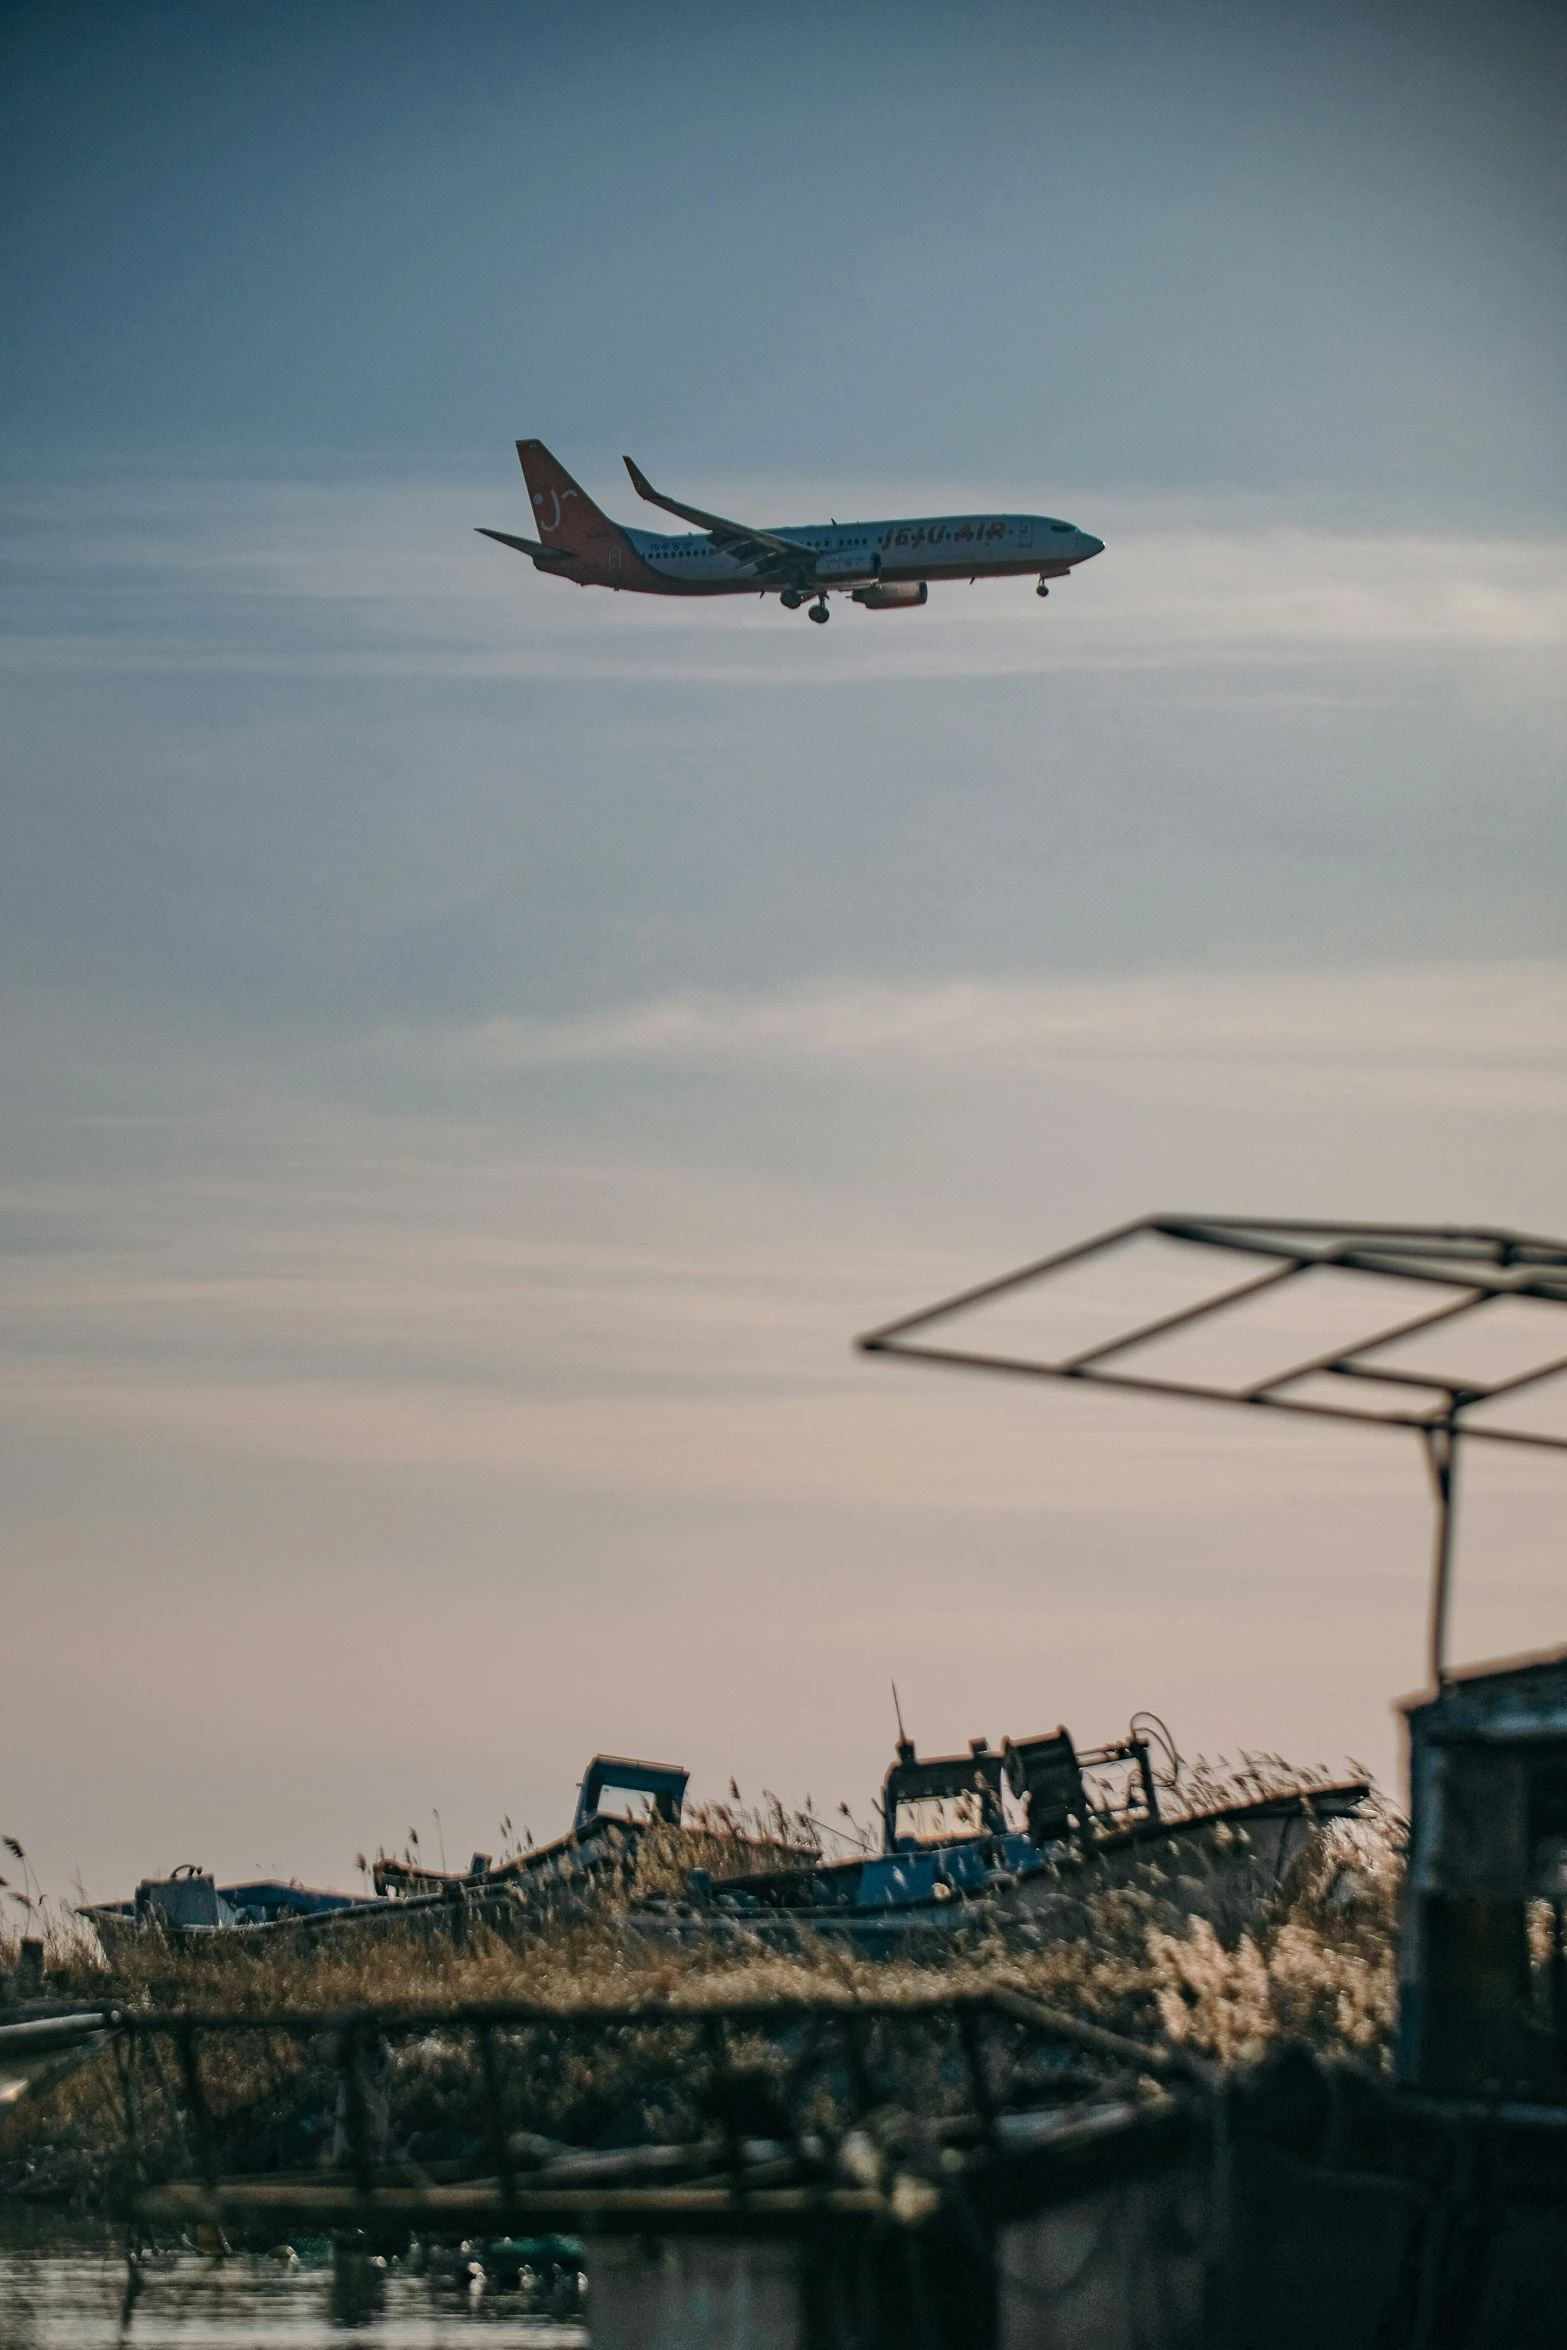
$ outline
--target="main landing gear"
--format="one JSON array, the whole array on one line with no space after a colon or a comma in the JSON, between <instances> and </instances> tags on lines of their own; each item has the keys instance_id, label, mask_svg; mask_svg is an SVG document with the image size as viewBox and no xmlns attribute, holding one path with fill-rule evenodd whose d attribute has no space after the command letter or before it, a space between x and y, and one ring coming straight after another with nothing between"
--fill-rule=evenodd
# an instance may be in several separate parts
<instances>
[{"instance_id":1,"label":"main landing gear","mask_svg":"<svg viewBox=\"0 0 1567 2350\"><path fill-rule=\"evenodd\" d=\"M786 589L780 592L780 602L783 607L790 610L798 610L805 601L804 592L794 589Z\"/></svg>"},{"instance_id":2,"label":"main landing gear","mask_svg":"<svg viewBox=\"0 0 1567 2350\"><path fill-rule=\"evenodd\" d=\"M830 613L825 594L821 594L815 603L810 606L809 617L815 623L824 624L829 620Z\"/></svg>"}]
</instances>

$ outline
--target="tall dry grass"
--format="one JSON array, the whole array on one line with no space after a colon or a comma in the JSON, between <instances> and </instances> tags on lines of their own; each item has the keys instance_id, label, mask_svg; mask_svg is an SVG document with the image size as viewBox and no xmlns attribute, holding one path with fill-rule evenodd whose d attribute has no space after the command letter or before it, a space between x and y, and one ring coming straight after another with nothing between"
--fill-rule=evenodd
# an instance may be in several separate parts
<instances>
[{"instance_id":1,"label":"tall dry grass","mask_svg":"<svg viewBox=\"0 0 1567 2350\"><path fill-rule=\"evenodd\" d=\"M586 2145L615 2130L657 2137L701 2128L702 2013L723 2002L909 2000L1009 1986L1139 2040L1165 2039L1233 2065L1284 2041L1379 2068L1388 2061L1403 1828L1392 1812L1327 1827L1244 1931L1224 1937L1205 1921L1172 1919L1167 1882L1155 1873L1086 1900L1084 1931L1056 1940L1026 1922L952 1936L910 1959L865 1958L840 1942L802 1934L783 1947L742 1931L681 1941L639 1926L628 1885L608 1886L596 1911L503 1932L474 1926L461 1944L416 1930L215 1938L195 1946L145 1934L108 1966L70 1942L51 1990L147 2007L330 2013L348 2008L411 2005L436 2009L507 1998L555 2008L563 2023L506 2038L507 2111L522 2129ZM269 2167L328 2158L335 2138L331 2041L260 2032L211 2041L205 2058L208 2092L230 2166ZM101 2192L121 2158L124 2083L104 2063L13 2111L0 2133L0 2189L28 2179L80 2194ZM473 2050L433 2024L384 2052L389 2143L461 2150L476 2143L477 2078ZM168 2172L189 2164L170 2087L144 2068L138 2092L144 2159ZM731 2052L763 2080L788 2035L783 2029ZM644 2009L647 2023L594 2024L596 2012ZM677 1858L653 1842L648 1866L655 1880Z\"/></svg>"},{"instance_id":2,"label":"tall dry grass","mask_svg":"<svg viewBox=\"0 0 1567 2350\"><path fill-rule=\"evenodd\" d=\"M56 1904L42 1888L22 1841L11 1833L0 1834L0 1970L0 1981L13 1975L20 1962L24 1940L41 1944L45 1970L67 1976L93 1972L101 1955L95 1934L69 1905Z\"/></svg>"},{"instance_id":3,"label":"tall dry grass","mask_svg":"<svg viewBox=\"0 0 1567 2350\"><path fill-rule=\"evenodd\" d=\"M157 2007L334 2010L349 2006L446 2005L509 1998L574 2009L832 1995L889 1999L1000 1982L1071 2003L1094 2020L1236 2058L1288 2036L1377 2058L1388 2038L1404 1829L1398 1813L1376 1801L1365 1817L1327 1825L1240 1934L1172 1916L1168 1883L1152 1863L1114 1890L1076 1897L1084 1929L1065 1938L1044 1935L1024 1917L1006 1926L956 1932L907 1961L858 1955L841 1941L800 1932L783 1947L732 1923L722 1939L694 1932L684 1941L639 1924L635 1908L645 1895L678 1892L692 1866L709 1867L716 1880L755 1868L759 1851L800 1853L801 1815L756 1816L715 1810L691 1828L645 1831L628 1867L601 1880L590 1902L539 1920L522 1912L505 1932L474 1924L460 1943L418 1918L377 1920L375 1930L293 1931L188 1939L141 1933L107 1959L87 1923L67 1910L42 1918L52 1994ZM16 1932L0 1923L0 1951L15 1965Z\"/></svg>"}]
</instances>

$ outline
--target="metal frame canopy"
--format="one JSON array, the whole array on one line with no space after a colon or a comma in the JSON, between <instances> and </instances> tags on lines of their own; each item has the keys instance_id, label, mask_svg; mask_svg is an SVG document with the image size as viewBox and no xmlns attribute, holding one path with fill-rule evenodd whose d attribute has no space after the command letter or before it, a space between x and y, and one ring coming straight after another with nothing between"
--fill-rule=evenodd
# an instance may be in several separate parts
<instances>
[{"instance_id":1,"label":"metal frame canopy","mask_svg":"<svg viewBox=\"0 0 1567 2350\"><path fill-rule=\"evenodd\" d=\"M1547 1356L1494 1381L1440 1374L1370 1359L1421 1333L1475 1316L1503 1299L1520 1299L1567 1308L1567 1242L1490 1228L1322 1222L1172 1214L1140 1218L883 1325L856 1340L860 1350L964 1368L1092 1383L1121 1390L1248 1407L1415 1432L1424 1444L1435 1492L1437 1516L1429 1647L1433 1683L1444 1684L1458 1450L1461 1438L1567 1452L1567 1436L1463 1420L1467 1410L1567 1373L1567 1351ZM919 1333L1141 1239L1153 1238L1262 1262L1262 1267L1175 1311L1141 1321L1079 1351L1050 1360L925 1342ZM1409 1316L1246 1382L1228 1384L1153 1375L1123 1367L1127 1354L1324 1269L1410 1283L1438 1295ZM1370 1391L1387 1387L1428 1392L1431 1408L1378 1409ZM1297 1391L1304 1381L1326 1377L1345 1381L1343 1403L1309 1400Z\"/></svg>"}]
</instances>

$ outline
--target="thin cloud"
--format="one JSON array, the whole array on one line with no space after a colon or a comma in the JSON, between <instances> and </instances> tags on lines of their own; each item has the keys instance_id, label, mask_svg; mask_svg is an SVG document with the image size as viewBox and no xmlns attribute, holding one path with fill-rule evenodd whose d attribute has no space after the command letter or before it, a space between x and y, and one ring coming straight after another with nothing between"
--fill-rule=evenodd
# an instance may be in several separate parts
<instances>
[{"instance_id":1,"label":"thin cloud","mask_svg":"<svg viewBox=\"0 0 1567 2350\"><path fill-rule=\"evenodd\" d=\"M1271 1427L1239 1444L1222 1417L1107 1408L1103 1397L1060 1396L1044 1414L1032 1392L922 1388L894 1373L873 1374L847 1360L839 1376L802 1395L724 1392L593 1397L530 1394L493 1381L478 1389L433 1380L358 1378L265 1380L240 1369L198 1379L148 1370L134 1378L46 1368L0 1385L13 1424L124 1436L182 1453L491 1478L523 1490L677 1496L710 1502L817 1503L985 1514L1100 1509L1112 1491L1119 1509L1158 1518L1174 1504L1318 1491L1326 1470L1338 1492L1399 1493L1411 1482L1409 1461L1360 1434Z\"/></svg>"},{"instance_id":2,"label":"thin cloud","mask_svg":"<svg viewBox=\"0 0 1567 2350\"><path fill-rule=\"evenodd\" d=\"M1359 973L1187 975L1120 981L958 982L803 991L770 997L697 994L659 999L602 1015L554 1021L499 1016L448 1039L448 1050L477 1068L526 1070L612 1063L798 1064L875 1070L892 1079L1006 1065L1041 1071L1067 1064L1134 1069L1139 1085L1167 1079L1186 1087L1205 1066L1335 1093L1373 1088L1417 1100L1558 1110L1567 1094L1567 961L1478 967L1420 967Z\"/></svg>"},{"instance_id":3,"label":"thin cloud","mask_svg":"<svg viewBox=\"0 0 1567 2350\"><path fill-rule=\"evenodd\" d=\"M1107 533L1108 553L1040 604L1027 580L943 589L921 614L874 616L840 607L838 628L810 632L756 597L677 605L639 597L572 596L472 534L496 496L453 483L322 485L170 482L160 498L97 484L19 493L8 516L12 571L27 586L0 646L0 662L35 669L420 675L478 679L550 675L750 682L924 678L1356 657L1451 650L1532 657L1567 646L1567 541L1318 530L1284 519L1210 521L1116 501L1078 500ZM742 509L772 512L779 493L753 493ZM933 500L912 484L897 494L916 508Z\"/></svg>"}]
</instances>

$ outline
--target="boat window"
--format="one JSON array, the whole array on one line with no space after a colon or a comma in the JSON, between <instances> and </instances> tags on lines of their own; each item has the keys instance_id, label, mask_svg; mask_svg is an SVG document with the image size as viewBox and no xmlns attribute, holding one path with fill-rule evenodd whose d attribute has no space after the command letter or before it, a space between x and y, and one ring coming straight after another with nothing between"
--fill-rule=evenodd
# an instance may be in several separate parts
<instances>
[{"instance_id":1,"label":"boat window","mask_svg":"<svg viewBox=\"0 0 1567 2350\"><path fill-rule=\"evenodd\" d=\"M979 1797L972 1792L953 1796L935 1796L897 1803L893 1835L897 1843L909 1838L918 1843L934 1842L953 1837L979 1834L983 1825Z\"/></svg>"},{"instance_id":2,"label":"boat window","mask_svg":"<svg viewBox=\"0 0 1567 2350\"><path fill-rule=\"evenodd\" d=\"M647 1791L624 1788L609 1780L600 1786L594 1809L599 1816L638 1822L651 1821L656 1815L655 1798Z\"/></svg>"}]
</instances>

